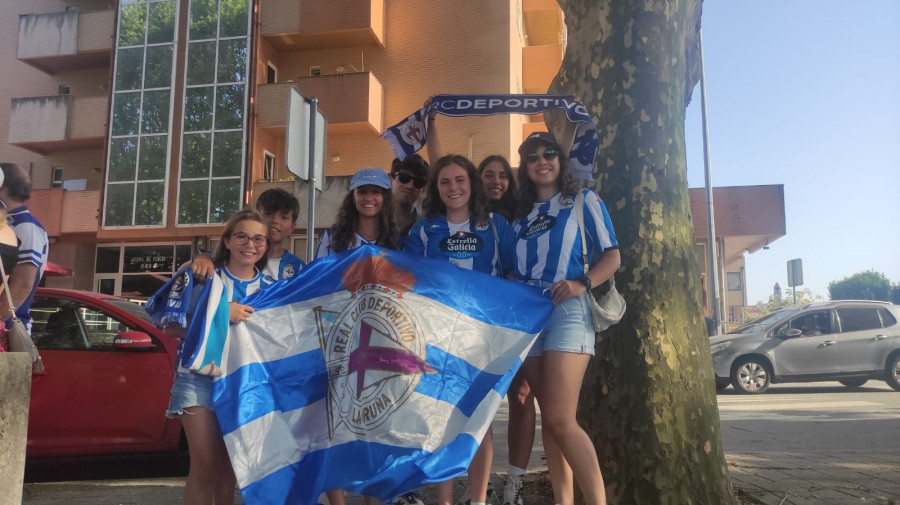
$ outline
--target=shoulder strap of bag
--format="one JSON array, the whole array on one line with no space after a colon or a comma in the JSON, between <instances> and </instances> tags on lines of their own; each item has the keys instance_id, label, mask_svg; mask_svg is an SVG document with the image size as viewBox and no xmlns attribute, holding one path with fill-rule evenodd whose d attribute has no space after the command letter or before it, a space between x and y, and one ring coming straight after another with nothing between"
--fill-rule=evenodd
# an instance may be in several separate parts
<instances>
[{"instance_id":1,"label":"shoulder strap of bag","mask_svg":"<svg viewBox=\"0 0 900 505\"><path fill-rule=\"evenodd\" d=\"M11 314L11 319L17 319L16 313L16 309L12 299L7 276L6 277L5 269L3 266L2 261L0 261L0 275L2 275L2 280L8 303Z\"/></svg>"},{"instance_id":2,"label":"shoulder strap of bag","mask_svg":"<svg viewBox=\"0 0 900 505\"><path fill-rule=\"evenodd\" d=\"M498 234L494 220L494 214L492 211L489 215L489 222L492 229L495 245L495 252L498 256L497 267L498 273L498 277L503 277L502 266L502 260L500 250L500 246L499 241Z\"/></svg>"},{"instance_id":3,"label":"shoulder strap of bag","mask_svg":"<svg viewBox=\"0 0 900 505\"><path fill-rule=\"evenodd\" d=\"M581 238L582 260L585 275L587 275L589 270L589 260L587 256L586 239L584 228L583 209L584 195L580 189L576 197L575 208L579 230ZM613 274L608 280L610 285L610 289L614 289L615 285Z\"/></svg>"}]
</instances>

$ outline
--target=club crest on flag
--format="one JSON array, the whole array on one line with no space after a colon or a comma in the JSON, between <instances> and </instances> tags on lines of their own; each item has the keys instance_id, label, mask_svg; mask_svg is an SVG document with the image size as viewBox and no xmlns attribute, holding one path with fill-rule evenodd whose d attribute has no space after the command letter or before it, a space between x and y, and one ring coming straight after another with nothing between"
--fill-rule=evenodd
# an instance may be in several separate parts
<instances>
[{"instance_id":1,"label":"club crest on flag","mask_svg":"<svg viewBox=\"0 0 900 505\"><path fill-rule=\"evenodd\" d=\"M426 342L418 318L402 299L402 293L415 282L410 273L398 271L385 257L376 257L374 261L362 260L347 270L358 275L354 279L344 276L344 287L353 292L353 296L339 312L321 307L314 308L319 336L328 376L328 402L329 436L333 439L337 430L346 429L357 435L365 435L377 430L404 404L418 384L423 373L436 373L426 362Z\"/></svg>"}]
</instances>

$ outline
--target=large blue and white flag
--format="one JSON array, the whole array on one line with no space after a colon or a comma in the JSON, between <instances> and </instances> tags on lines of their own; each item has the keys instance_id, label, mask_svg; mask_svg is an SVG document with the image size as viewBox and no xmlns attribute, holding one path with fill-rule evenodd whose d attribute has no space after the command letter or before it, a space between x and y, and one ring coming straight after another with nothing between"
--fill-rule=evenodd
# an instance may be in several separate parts
<instances>
[{"instance_id":1,"label":"large blue and white flag","mask_svg":"<svg viewBox=\"0 0 900 505\"><path fill-rule=\"evenodd\" d=\"M457 268L451 263L406 255L369 245L312 262L295 278L278 283L241 301L256 308L248 320L230 327L222 356L221 375L214 383L214 406L246 504L315 504L321 491L336 487L387 500L427 482L438 482L464 473L492 419L511 380L551 312L553 303L540 289Z\"/></svg>"}]
</instances>

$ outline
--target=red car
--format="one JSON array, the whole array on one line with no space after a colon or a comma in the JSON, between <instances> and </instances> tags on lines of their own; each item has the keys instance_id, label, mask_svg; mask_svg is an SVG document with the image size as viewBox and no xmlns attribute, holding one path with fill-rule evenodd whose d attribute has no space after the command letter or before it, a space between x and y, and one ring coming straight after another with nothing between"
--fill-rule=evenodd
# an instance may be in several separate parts
<instances>
[{"instance_id":1,"label":"red car","mask_svg":"<svg viewBox=\"0 0 900 505\"><path fill-rule=\"evenodd\" d=\"M177 341L167 337L151 323L142 306L115 296L76 290L39 288L30 310L33 320L32 335L44 361L46 373L33 377L29 417L27 455L29 459L56 456L164 452L184 451L180 420L165 418L174 371L173 365L177 350Z\"/></svg>"}]
</instances>

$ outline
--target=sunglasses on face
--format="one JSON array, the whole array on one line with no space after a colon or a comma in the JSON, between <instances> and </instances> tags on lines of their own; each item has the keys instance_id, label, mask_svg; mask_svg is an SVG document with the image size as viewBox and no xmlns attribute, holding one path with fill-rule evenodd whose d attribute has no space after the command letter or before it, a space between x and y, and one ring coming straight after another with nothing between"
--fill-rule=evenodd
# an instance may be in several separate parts
<instances>
[{"instance_id":1,"label":"sunglasses on face","mask_svg":"<svg viewBox=\"0 0 900 505\"><path fill-rule=\"evenodd\" d=\"M559 153L557 149L549 147L543 151L542 155L545 160L550 161L558 157ZM526 155L526 160L531 163L538 161L541 156L537 151L529 151Z\"/></svg>"},{"instance_id":2,"label":"sunglasses on face","mask_svg":"<svg viewBox=\"0 0 900 505\"><path fill-rule=\"evenodd\" d=\"M407 184L411 181L413 181L413 184L416 189L420 189L424 187L426 183L426 179L417 178L412 176L404 172L400 172L394 175L400 182L402 184Z\"/></svg>"},{"instance_id":3,"label":"sunglasses on face","mask_svg":"<svg viewBox=\"0 0 900 505\"><path fill-rule=\"evenodd\" d=\"M246 245L248 241L252 241L255 246L260 247L267 243L267 236L263 235L255 235L251 237L245 233L241 232L232 233L231 237L233 241L236 245Z\"/></svg>"}]
</instances>

